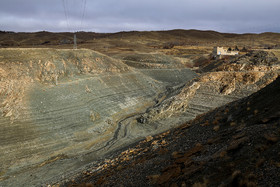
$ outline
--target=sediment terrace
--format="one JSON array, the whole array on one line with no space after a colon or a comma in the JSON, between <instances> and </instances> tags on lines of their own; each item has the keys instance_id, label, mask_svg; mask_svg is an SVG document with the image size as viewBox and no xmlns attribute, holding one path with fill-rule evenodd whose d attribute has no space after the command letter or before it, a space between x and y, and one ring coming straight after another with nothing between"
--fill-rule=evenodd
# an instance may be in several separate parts
<instances>
[{"instance_id":1,"label":"sediment terrace","mask_svg":"<svg viewBox=\"0 0 280 187\"><path fill-rule=\"evenodd\" d=\"M280 75L280 63L274 54L262 51L256 51L232 59L232 60L226 62L223 60L215 60L206 67L208 70L182 87L178 87L172 91L172 95L153 107L148 109L145 114L141 115L137 120L144 123L160 124L162 123L175 124L179 124L184 121L188 121L195 118L197 116L215 108L221 106L238 99L249 95L268 85Z\"/></svg>"},{"instance_id":2,"label":"sediment terrace","mask_svg":"<svg viewBox=\"0 0 280 187\"><path fill-rule=\"evenodd\" d=\"M242 56L233 58L229 61L221 60L213 60L207 68L208 72L204 73L185 84L170 88L165 94L165 99L159 101L153 107L149 107L145 112L134 117L138 122L128 119L122 120L119 132L115 139L125 141L129 136L126 132L133 133L139 123L147 127L155 127L162 129L168 124L169 126L183 124L178 128L173 128L155 136L149 136L144 140L132 145L119 154L116 152L111 158L100 163L92 163L91 167L85 170L78 175L56 183L63 186L81 184L103 186L156 186L160 185L173 186L193 186L216 186L220 185L235 186L265 184L270 183L273 187L278 181L276 176L279 172L277 152L277 142L279 138L277 127L279 123L279 115L278 106L279 100L277 96L279 88L280 62L269 53L261 51L254 51ZM245 97L236 102L227 103ZM260 89L262 90L245 98ZM113 146L117 146L117 140ZM275 79L276 81L270 84Z\"/></svg>"},{"instance_id":3,"label":"sediment terrace","mask_svg":"<svg viewBox=\"0 0 280 187\"><path fill-rule=\"evenodd\" d=\"M1 153L0 158L0 184L7 186L23 186L42 185L62 178L72 171L76 171L84 167L89 163L97 160L106 154L145 137L169 129L169 125L160 126L146 125L139 123L132 117L145 112L150 107L161 101L165 97L167 90L183 84L197 75L189 69L133 69L120 61L90 50L66 50L44 49L0 49L0 70L1 82L0 99L1 103L0 132L0 149ZM132 124L128 127L127 123Z\"/></svg>"},{"instance_id":4,"label":"sediment terrace","mask_svg":"<svg viewBox=\"0 0 280 187\"><path fill-rule=\"evenodd\" d=\"M7 186L37 186L68 179L89 165L93 165L115 152L137 141L179 125L194 118L198 115L230 102L249 95L264 87L279 76L279 61L266 52L256 52L238 57L228 62L220 61L214 61L206 67L207 71L196 77L195 73L189 69L174 65L168 61L169 66L162 66L163 62L159 60L146 63L145 69L141 66L129 66L121 61L90 50L20 49L0 49L0 66L1 88L0 93L1 111L0 124L1 128L0 137L0 151L4 153L0 157L1 170L0 175L0 184ZM152 66L147 64L157 64Z\"/></svg>"}]
</instances>

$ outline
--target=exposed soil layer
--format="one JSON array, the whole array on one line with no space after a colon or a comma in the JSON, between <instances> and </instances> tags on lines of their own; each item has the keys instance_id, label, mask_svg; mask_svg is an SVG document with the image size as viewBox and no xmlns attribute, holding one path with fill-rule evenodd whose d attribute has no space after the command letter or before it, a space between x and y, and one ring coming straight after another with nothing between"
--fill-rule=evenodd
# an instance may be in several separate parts
<instances>
[{"instance_id":1,"label":"exposed soil layer","mask_svg":"<svg viewBox=\"0 0 280 187\"><path fill-rule=\"evenodd\" d=\"M148 137L135 146L131 147L117 156L83 172L80 176L62 186L76 186L75 184L82 184L77 186L89 186L93 185L102 186L213 186L278 186L280 181L279 179L280 171L279 160L280 148L280 115L279 111L280 101L280 77L271 84L250 96L223 106L197 117L193 120L179 127L153 137Z\"/></svg>"},{"instance_id":2,"label":"exposed soil layer","mask_svg":"<svg viewBox=\"0 0 280 187\"><path fill-rule=\"evenodd\" d=\"M196 74L189 69L149 69L149 73L129 67L121 61L90 50L30 49L0 49L0 69L1 81L0 100L1 104L0 109L1 114L0 121L0 149L1 153L0 158L0 184L6 186L28 186L45 184L49 181L59 180L62 176L85 167L90 162L95 161L114 150L150 135L161 132L171 126L159 127L135 125L123 129L121 122L139 113L145 112L146 108L153 106L166 90L166 87L174 87L192 79Z\"/></svg>"},{"instance_id":3,"label":"exposed soil layer","mask_svg":"<svg viewBox=\"0 0 280 187\"><path fill-rule=\"evenodd\" d=\"M104 163L93 167L74 180L80 182L90 182L94 181L96 185L113 185L122 184L126 186L164 185L169 186L175 181L177 186L184 182L188 186L203 181L211 186L216 186L224 182L231 183L230 178L231 175L238 175L240 184L251 176L240 176L241 169L234 169L235 163L231 166L222 165L224 160L217 166L213 163L213 159L222 158L228 158L228 165L236 160L245 168L247 163L243 163L243 159L247 159L252 152L243 150L232 155L228 156L229 152L239 150L239 144L248 143L250 138L255 140L254 133L261 132L262 126L257 124L253 134L245 121L261 114L264 106L255 103L256 97L251 105L249 100L247 109L251 114L244 112L244 108L241 104L245 99L223 106L230 102L249 95L263 88L278 77L280 66L277 58L273 58L272 62L266 59L270 59L270 54L259 51L234 58L229 62L212 61L212 64L220 63L216 67L209 72L202 74L185 85L179 86L166 94L166 98L151 107L144 113L135 117L137 121L145 126L149 125L160 126L163 124L177 124L196 118L196 119L177 129L168 131L167 132L154 137L149 136L135 147L131 147L118 156L112 157ZM221 168L228 167L227 178L220 178L220 183L209 182L210 175L214 167L217 172ZM266 96L269 101L265 106L271 105L274 113L277 111L279 100L276 96L279 83L278 79L272 88L275 97ZM212 167L207 175L203 173L192 179L194 173L201 173L207 164ZM271 133L277 128L278 120L272 129L269 129L267 133ZM261 63L254 63L255 57L264 59ZM224 67L235 67L236 68L224 70ZM263 92L262 98L270 90ZM202 116L202 114L212 109L212 111ZM214 143L206 143L212 139ZM244 135L245 131L248 133L248 137ZM237 112L239 116L234 116ZM214 109L220 106L224 107ZM244 151L245 155L241 155ZM239 114L243 116L242 119ZM128 176L129 173L133 175Z\"/></svg>"},{"instance_id":4,"label":"exposed soil layer","mask_svg":"<svg viewBox=\"0 0 280 187\"><path fill-rule=\"evenodd\" d=\"M229 102L246 96L264 87L277 78L280 74L280 63L274 55L263 51L257 51L238 57L234 58L229 61L219 60L215 60L205 67L202 67L200 71L205 71L206 68L210 72L205 72L182 87L178 87L177 89L173 90L171 96L167 98L152 108L148 109L146 113L141 116L138 120L144 122L154 122L162 119L166 120L167 119L172 121L168 123L176 123L176 118L182 118L188 116L190 120L197 115L208 111L216 107L221 106ZM208 68L214 65L217 67L209 69Z\"/></svg>"}]
</instances>

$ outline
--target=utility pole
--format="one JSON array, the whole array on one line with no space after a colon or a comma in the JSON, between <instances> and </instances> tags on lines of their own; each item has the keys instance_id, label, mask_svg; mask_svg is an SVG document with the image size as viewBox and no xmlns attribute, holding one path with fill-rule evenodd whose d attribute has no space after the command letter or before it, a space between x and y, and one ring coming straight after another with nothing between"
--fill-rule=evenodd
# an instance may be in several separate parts
<instances>
[{"instance_id":1,"label":"utility pole","mask_svg":"<svg viewBox=\"0 0 280 187\"><path fill-rule=\"evenodd\" d=\"M77 49L77 45L76 36L76 32L74 35L74 44L73 49Z\"/></svg>"}]
</instances>

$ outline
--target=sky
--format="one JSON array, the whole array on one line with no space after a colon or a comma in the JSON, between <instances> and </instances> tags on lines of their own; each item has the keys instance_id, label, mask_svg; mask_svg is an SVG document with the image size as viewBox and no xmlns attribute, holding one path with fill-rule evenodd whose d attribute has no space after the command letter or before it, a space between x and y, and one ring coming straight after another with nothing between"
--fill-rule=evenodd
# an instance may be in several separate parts
<instances>
[{"instance_id":1,"label":"sky","mask_svg":"<svg viewBox=\"0 0 280 187\"><path fill-rule=\"evenodd\" d=\"M54 32L71 32L82 31L103 32L136 31L167 30L178 29L184 29L213 30L221 32L242 33L280 32L280 0L183 0L0 0L0 30L4 31L27 32L47 31Z\"/></svg>"}]
</instances>

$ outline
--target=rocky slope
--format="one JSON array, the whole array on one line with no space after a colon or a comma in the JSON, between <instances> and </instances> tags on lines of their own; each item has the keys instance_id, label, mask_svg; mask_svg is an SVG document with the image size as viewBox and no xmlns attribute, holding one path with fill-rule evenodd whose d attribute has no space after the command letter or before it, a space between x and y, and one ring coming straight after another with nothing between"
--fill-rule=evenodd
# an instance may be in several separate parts
<instances>
[{"instance_id":1,"label":"rocky slope","mask_svg":"<svg viewBox=\"0 0 280 187\"><path fill-rule=\"evenodd\" d=\"M280 126L280 115L279 111L280 101L280 76L274 82L257 92L247 97L215 109L205 114L201 115L179 127L153 137L148 137L144 140L122 152L121 154L112 156L111 159L90 168L77 177L61 186L177 186L279 186L280 164Z\"/></svg>"},{"instance_id":2,"label":"rocky slope","mask_svg":"<svg viewBox=\"0 0 280 187\"><path fill-rule=\"evenodd\" d=\"M185 115L187 119L191 119L197 115L205 112L216 107L221 106L229 102L246 96L262 88L270 83L280 75L280 61L272 54L262 51L256 51L233 59L229 62L222 60L213 61L206 67L202 68L203 71L208 70L208 72L202 73L200 76L186 84L184 87L180 87L176 90L174 90L171 96L153 107L147 110L147 112L137 119L140 122L153 122L168 118L173 120L179 116L181 117Z\"/></svg>"},{"instance_id":3,"label":"rocky slope","mask_svg":"<svg viewBox=\"0 0 280 187\"><path fill-rule=\"evenodd\" d=\"M193 78L195 73L187 69L164 69L166 77L156 76L148 76L139 70L131 68L121 61L87 49L77 50L41 49L0 49L0 56L0 104L0 153L0 182L0 186L37 186L55 180L72 171L78 170L84 167L89 163L116 149L114 145L116 141L122 146L151 134L163 131L160 128L137 126L124 132L130 137L126 139L118 139L119 131L122 126L120 121L145 111L147 107L154 105L157 97L165 91L167 86L181 84ZM155 75L162 75L161 70L153 70Z\"/></svg>"},{"instance_id":4,"label":"rocky slope","mask_svg":"<svg viewBox=\"0 0 280 187\"><path fill-rule=\"evenodd\" d=\"M200 122L189 134L185 129L186 136L175 129L176 134L172 134L166 139L161 139L171 132L170 131L165 134L158 135L153 142L153 137L149 137L137 146L124 152L119 157L109 161L103 165L86 172L90 179L95 181L97 185L104 184L110 185L112 184L123 183L122 175L126 177L124 173L116 174L114 170L120 171L124 168L124 172L135 174L135 178L130 175L124 185L138 186L158 184L167 186L171 185L169 180L180 175L190 169L190 174L195 173L204 167L200 165L201 159L198 163L189 159L192 155L202 150L201 141L205 143L206 139L214 138L212 132L219 132L222 123L228 123L230 127L235 126L240 123L244 124L244 120L240 122L234 119L228 108L216 109L215 108L247 96L263 88L277 78L280 74L279 70L280 68L278 59L272 54L261 51L256 51L242 56L231 59L230 62L222 60L213 61L207 68L209 72L202 73L201 75L184 85L179 85L166 91L163 98L157 100L157 104L147 109L145 113L135 116L131 119L123 121L119 132L118 139L130 138L126 135L127 129L134 129L133 127L141 124L146 127L152 126L163 129L166 124L174 126L190 120L197 119L189 123L196 124ZM173 152L170 156L175 155L175 160L182 157L183 160L175 166L172 165L164 170L164 167L158 166L161 162L169 162L155 155L166 155L166 149L162 148L166 145L166 142L170 142L169 147ZM147 155L144 159L141 157L131 165L126 165L126 161L133 160L137 153ZM154 166L158 169L156 173L150 172L154 169L142 167L143 159ZM216 151L210 153L218 155L219 150L223 155L228 151L218 147L214 144L212 149ZM187 146L173 144L175 140L179 139L184 136ZM196 143L200 143L188 153L176 153L176 151L190 148ZM209 113L202 119L200 115L213 109L218 110L217 114ZM192 168L183 169L180 164L186 163ZM99 178L99 170L104 169L103 175ZM254 115L259 114L260 108L253 111ZM162 177L158 171L168 171ZM137 174L135 172L144 168L143 173ZM106 172L115 173L107 178ZM106 166L112 166L114 169L108 171ZM147 160L154 158L157 161L151 162ZM116 147L121 148L120 144L115 142ZM137 169L133 170L135 164L138 164ZM189 129L189 124L182 128ZM231 142L229 136L227 143ZM193 184L191 180L187 185ZM268 96L271 100L275 98ZM278 85L279 80L274 84ZM248 107L249 112L252 107ZM221 134L220 136L226 136L227 132L225 135ZM228 131L224 129L223 133ZM203 137L197 137L198 134ZM234 144L234 138L231 143ZM214 186L219 184L210 184ZM210 160L204 159L205 162ZM141 148L139 153L139 145ZM200 182L203 178L199 178ZM148 157L153 154L153 157ZM236 104L236 111L238 105ZM144 147L147 145L151 147ZM236 129L243 127L244 125ZM268 102L273 103L273 101ZM227 147L227 145L222 146Z\"/></svg>"},{"instance_id":5,"label":"rocky slope","mask_svg":"<svg viewBox=\"0 0 280 187\"><path fill-rule=\"evenodd\" d=\"M91 74L89 75L100 74L106 72L114 73L129 72L129 67L118 61L98 53L93 53L88 50L80 50L73 53L71 50L37 49L2 49L0 52L0 67L1 89L0 94L5 95L2 102L1 111L5 117L10 117L12 121L18 118L22 108L21 104L25 90L27 90L32 83L36 82L56 85L65 78L85 74Z\"/></svg>"},{"instance_id":6,"label":"rocky slope","mask_svg":"<svg viewBox=\"0 0 280 187\"><path fill-rule=\"evenodd\" d=\"M0 93L1 109L0 126L0 151L4 153L0 157L0 185L7 186L37 186L59 181L67 180L87 167L95 166L99 162L103 161L126 147L146 138L144 146L152 143L153 148L147 148L145 152L156 149L178 138L172 136L163 141L153 141L151 136L175 127L195 118L199 115L236 100L247 96L271 83L279 74L279 63L277 58L270 53L259 51L254 52L228 60L224 59L214 61L198 71L202 73L197 78L194 72L186 68L178 61L178 66L173 66L177 61L172 62L172 58L157 58L152 54L141 57L145 59L145 68L138 67L90 50L28 49L0 49L0 68L1 88ZM220 117L210 120L210 116L205 122L205 127L209 128L209 132L219 132L220 126ZM176 147L184 151L193 146L192 142L203 143L195 135L186 148ZM166 182L157 182L158 174L151 173L150 177L160 185ZM204 130L198 128L192 134L204 134ZM139 184L143 186L145 179L139 178ZM234 121L229 120L234 127ZM161 149L162 154L167 150ZM99 184L105 182L100 179ZM214 127L207 125L213 123ZM168 59L168 64L163 60ZM124 153L133 152L129 150Z\"/></svg>"}]
</instances>

